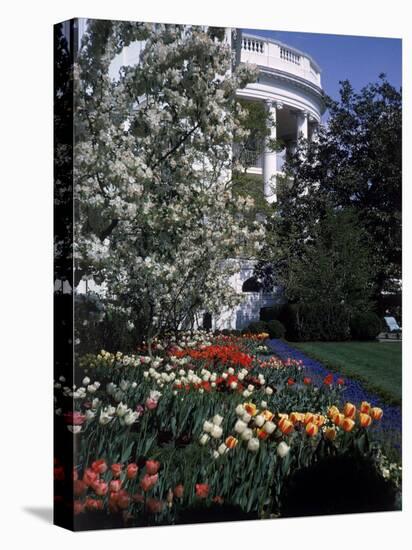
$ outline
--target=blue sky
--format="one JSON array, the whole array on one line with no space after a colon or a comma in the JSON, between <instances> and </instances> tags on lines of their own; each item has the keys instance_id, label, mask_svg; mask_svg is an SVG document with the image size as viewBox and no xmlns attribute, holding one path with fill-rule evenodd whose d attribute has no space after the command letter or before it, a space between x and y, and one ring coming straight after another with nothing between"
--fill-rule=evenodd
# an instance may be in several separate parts
<instances>
[{"instance_id":1,"label":"blue sky","mask_svg":"<svg viewBox=\"0 0 412 550\"><path fill-rule=\"evenodd\" d=\"M356 91L371 82L376 82L380 73L385 73L390 83L399 89L402 81L402 43L400 39L390 38L365 37L277 31L271 31L244 29L245 32L278 40L305 52L311 55L322 69L322 85L326 93L332 97L338 100L339 81L349 79Z\"/></svg>"}]
</instances>

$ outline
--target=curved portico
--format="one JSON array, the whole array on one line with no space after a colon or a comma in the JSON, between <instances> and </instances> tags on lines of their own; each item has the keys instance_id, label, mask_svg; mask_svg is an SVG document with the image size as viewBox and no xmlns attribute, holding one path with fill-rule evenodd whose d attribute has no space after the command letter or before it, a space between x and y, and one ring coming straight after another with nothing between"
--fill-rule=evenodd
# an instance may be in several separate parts
<instances>
[{"instance_id":1,"label":"curved portico","mask_svg":"<svg viewBox=\"0 0 412 550\"><path fill-rule=\"evenodd\" d=\"M265 143L257 145L256 151L252 152L253 161L247 172L263 175L264 194L269 203L276 201L276 176L282 173L282 167L287 153L295 148L297 141L301 136L309 140L313 139L325 108L322 95L320 69L317 64L309 55L277 41L248 34L238 35L236 47L238 61L258 65L259 73L257 81L249 84L244 89L238 90L237 95L244 100L263 102L275 125L270 125L270 138L282 140L285 148L279 152L269 150Z\"/></svg>"}]
</instances>

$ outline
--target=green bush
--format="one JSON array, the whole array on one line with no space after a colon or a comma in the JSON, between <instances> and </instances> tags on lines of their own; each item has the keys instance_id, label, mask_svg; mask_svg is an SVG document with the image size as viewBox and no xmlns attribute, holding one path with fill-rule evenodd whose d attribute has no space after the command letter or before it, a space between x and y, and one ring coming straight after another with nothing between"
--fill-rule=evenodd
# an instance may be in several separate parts
<instances>
[{"instance_id":1,"label":"green bush","mask_svg":"<svg viewBox=\"0 0 412 550\"><path fill-rule=\"evenodd\" d=\"M280 315L280 319L286 327L286 339L293 341L343 341L350 339L349 314L347 309L344 305L336 304L326 306L323 304L291 304L284 307Z\"/></svg>"},{"instance_id":2,"label":"green bush","mask_svg":"<svg viewBox=\"0 0 412 550\"><path fill-rule=\"evenodd\" d=\"M284 338L285 334L285 326L280 321L276 320L271 320L266 323L268 333L270 338Z\"/></svg>"},{"instance_id":3,"label":"green bush","mask_svg":"<svg viewBox=\"0 0 412 550\"><path fill-rule=\"evenodd\" d=\"M255 321L257 322L252 322L244 329L241 331L245 334L246 333L258 334L263 332L267 332L267 323L266 323L262 321Z\"/></svg>"},{"instance_id":4,"label":"green bush","mask_svg":"<svg viewBox=\"0 0 412 550\"><path fill-rule=\"evenodd\" d=\"M356 314L351 318L350 323L350 329L352 338L356 340L374 340L382 330L382 324L380 318L373 312L360 312Z\"/></svg>"}]
</instances>

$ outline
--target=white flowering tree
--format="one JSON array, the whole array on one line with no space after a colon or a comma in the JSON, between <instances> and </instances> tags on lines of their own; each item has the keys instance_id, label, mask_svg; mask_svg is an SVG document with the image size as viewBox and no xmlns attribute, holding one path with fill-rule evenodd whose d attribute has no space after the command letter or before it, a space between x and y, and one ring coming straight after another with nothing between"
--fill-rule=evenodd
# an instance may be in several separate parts
<instances>
[{"instance_id":1,"label":"white flowering tree","mask_svg":"<svg viewBox=\"0 0 412 550\"><path fill-rule=\"evenodd\" d=\"M150 341L161 332L192 325L201 311L216 313L235 304L237 297L227 280L238 268L236 258L262 241L262 230L257 223L250 225L245 214L251 206L250 201L232 195L231 170L233 166L232 143L245 137L242 122L245 113L235 99L235 91L256 78L256 68L243 66L232 67L231 46L222 39L225 32L209 28L100 21L91 21L80 49L76 78L76 159L75 164L76 198L76 245L77 265L105 287L105 300L126 312L143 337ZM138 63L123 67L115 79L109 71L114 57L132 42L145 40Z\"/></svg>"}]
</instances>

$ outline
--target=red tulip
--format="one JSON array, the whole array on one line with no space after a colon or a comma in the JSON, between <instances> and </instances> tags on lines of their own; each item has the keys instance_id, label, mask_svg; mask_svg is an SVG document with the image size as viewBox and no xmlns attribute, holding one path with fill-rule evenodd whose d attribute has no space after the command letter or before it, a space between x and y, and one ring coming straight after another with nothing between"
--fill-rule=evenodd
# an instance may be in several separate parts
<instances>
[{"instance_id":1,"label":"red tulip","mask_svg":"<svg viewBox=\"0 0 412 550\"><path fill-rule=\"evenodd\" d=\"M207 498L207 497L209 493L209 485L207 484L196 484L195 487L196 496L200 498Z\"/></svg>"},{"instance_id":2,"label":"red tulip","mask_svg":"<svg viewBox=\"0 0 412 550\"><path fill-rule=\"evenodd\" d=\"M127 471L126 476L127 474L127 479L134 479L136 476L138 471L138 467L137 464L133 463L132 463L127 466Z\"/></svg>"},{"instance_id":3,"label":"red tulip","mask_svg":"<svg viewBox=\"0 0 412 550\"><path fill-rule=\"evenodd\" d=\"M106 464L105 460L101 459L94 461L91 466L92 470L97 473L100 474L102 474L106 472L108 468L107 464Z\"/></svg>"},{"instance_id":4,"label":"red tulip","mask_svg":"<svg viewBox=\"0 0 412 550\"><path fill-rule=\"evenodd\" d=\"M154 460L147 460L145 465L146 469L146 473L150 475L154 475L158 472L160 465L160 464L158 461Z\"/></svg>"},{"instance_id":5,"label":"red tulip","mask_svg":"<svg viewBox=\"0 0 412 550\"><path fill-rule=\"evenodd\" d=\"M116 478L120 476L122 469L122 464L118 463L114 464L112 464L111 468L112 476Z\"/></svg>"}]
</instances>

